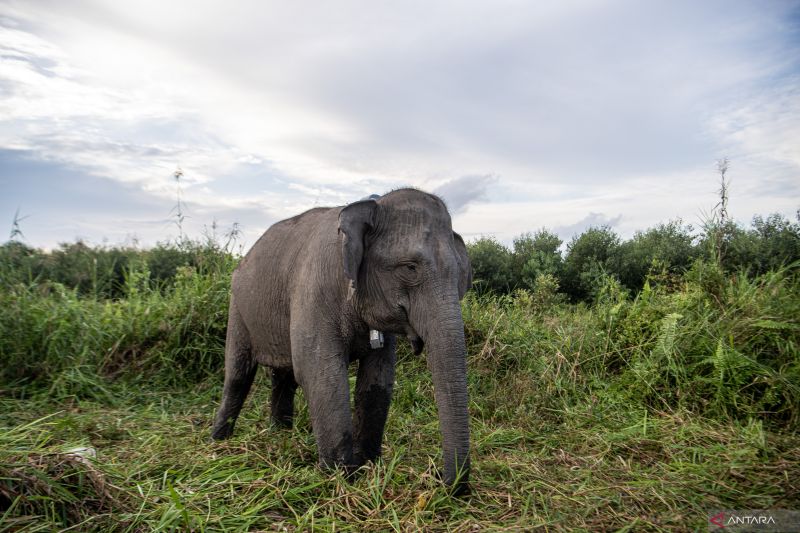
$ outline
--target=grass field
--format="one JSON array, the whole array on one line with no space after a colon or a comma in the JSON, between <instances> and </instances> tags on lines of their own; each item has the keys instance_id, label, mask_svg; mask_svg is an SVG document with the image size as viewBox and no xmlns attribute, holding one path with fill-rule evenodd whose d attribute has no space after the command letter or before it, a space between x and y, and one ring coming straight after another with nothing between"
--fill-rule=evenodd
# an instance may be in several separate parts
<instances>
[{"instance_id":1,"label":"grass field","mask_svg":"<svg viewBox=\"0 0 800 533\"><path fill-rule=\"evenodd\" d=\"M210 422L220 396L228 282L233 260L227 257L204 269L180 268L173 286L153 287L145 270L127 275L124 298L109 300L83 296L58 284L18 283L3 288L0 298L0 531L282 531L286 530L409 531L542 530L569 531L705 530L711 509L800 509L800 282L797 265L755 278L726 274L712 264L699 261L685 276L651 280L637 296L631 297L609 278L593 305L568 305L542 294L522 291L503 297L469 295L463 304L468 350L473 474L471 495L453 499L437 479L440 440L432 386L423 355L415 358L403 344L381 462L367 467L353 483L317 469L315 446L302 393L296 401L298 413L294 430L276 430L268 422L269 381L261 370L231 441L209 443Z\"/></svg>"}]
</instances>

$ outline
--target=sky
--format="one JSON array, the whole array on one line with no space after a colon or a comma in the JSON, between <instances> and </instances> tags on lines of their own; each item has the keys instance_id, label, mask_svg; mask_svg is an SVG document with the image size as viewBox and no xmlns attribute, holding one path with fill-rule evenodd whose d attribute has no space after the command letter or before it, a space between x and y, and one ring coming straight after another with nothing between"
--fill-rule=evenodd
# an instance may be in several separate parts
<instances>
[{"instance_id":1,"label":"sky","mask_svg":"<svg viewBox=\"0 0 800 533\"><path fill-rule=\"evenodd\" d=\"M717 160L729 158L730 215L745 225L757 214L780 213L794 221L800 204L800 1L583 1L401 2L155 1L0 1L0 241L7 239L16 216L25 243L47 249L79 238L93 244L148 246L178 237L175 207L180 186L184 233L193 238L238 227L245 251L270 224L316 206L341 205L408 185L441 195L451 210L454 228L469 241L487 235L509 244L518 234L546 227L565 240L591 226L608 225L626 239L636 231L679 218L698 227L718 202Z\"/></svg>"}]
</instances>

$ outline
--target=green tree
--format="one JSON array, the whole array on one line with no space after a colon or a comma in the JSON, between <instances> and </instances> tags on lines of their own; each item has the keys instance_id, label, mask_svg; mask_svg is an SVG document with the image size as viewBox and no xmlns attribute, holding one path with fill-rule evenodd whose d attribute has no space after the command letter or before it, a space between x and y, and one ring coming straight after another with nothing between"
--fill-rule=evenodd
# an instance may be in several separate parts
<instances>
[{"instance_id":1,"label":"green tree","mask_svg":"<svg viewBox=\"0 0 800 533\"><path fill-rule=\"evenodd\" d=\"M44 258L42 275L47 279L60 283L71 288L75 288L82 294L89 294L95 291L97 268L95 251L83 241L79 240L74 243L63 243L55 250Z\"/></svg>"},{"instance_id":2,"label":"green tree","mask_svg":"<svg viewBox=\"0 0 800 533\"><path fill-rule=\"evenodd\" d=\"M0 247L0 286L6 287L19 282L26 283L32 281L35 275L34 266L36 259L36 250L19 241L13 240L9 240Z\"/></svg>"},{"instance_id":3,"label":"green tree","mask_svg":"<svg viewBox=\"0 0 800 533\"><path fill-rule=\"evenodd\" d=\"M698 251L694 245L693 228L678 220L658 225L645 231L636 232L633 238L621 244L616 251L616 259L609 264L613 272L626 287L632 291L637 291L641 289L648 274L655 271L679 274L687 270L698 256Z\"/></svg>"},{"instance_id":4,"label":"green tree","mask_svg":"<svg viewBox=\"0 0 800 533\"><path fill-rule=\"evenodd\" d=\"M533 289L536 285L536 280L542 275L550 275L556 280L560 279L563 263L559 248L563 241L544 227L533 234L525 233L515 238L513 242L512 267L512 275L518 286L528 289Z\"/></svg>"},{"instance_id":5,"label":"green tree","mask_svg":"<svg viewBox=\"0 0 800 533\"><path fill-rule=\"evenodd\" d=\"M177 246L165 243L161 243L147 252L147 267L151 274L151 279L160 285L165 285L170 284L173 280L179 267L187 266L196 267L198 262L196 257L198 252L190 248L186 241Z\"/></svg>"},{"instance_id":6,"label":"green tree","mask_svg":"<svg viewBox=\"0 0 800 533\"><path fill-rule=\"evenodd\" d=\"M608 226L590 228L578 236L574 236L567 246L567 254L564 262L562 290L574 301L589 300L595 291L598 280L603 280L607 272L613 272L617 270L613 264L620 241L619 236Z\"/></svg>"},{"instance_id":7,"label":"green tree","mask_svg":"<svg viewBox=\"0 0 800 533\"><path fill-rule=\"evenodd\" d=\"M468 252L473 271L474 288L479 292L485 292L490 291L498 293L509 293L515 286L512 271L512 253L501 243L492 237L483 237L467 245Z\"/></svg>"},{"instance_id":8,"label":"green tree","mask_svg":"<svg viewBox=\"0 0 800 533\"><path fill-rule=\"evenodd\" d=\"M740 231L733 234L728 245L726 259L723 264L727 270L746 270L752 275L760 275L784 265L800 260L800 223L793 223L779 214L772 214L767 217L755 216L752 222L752 228L748 231Z\"/></svg>"},{"instance_id":9,"label":"green tree","mask_svg":"<svg viewBox=\"0 0 800 533\"><path fill-rule=\"evenodd\" d=\"M751 277L760 275L785 265L800 261L800 213L798 213L798 220L794 223L779 214L772 214L766 217L756 215L753 219L749 230L732 221L727 221L724 225L708 224L699 245L706 259L718 262L724 271L730 273L744 270ZM723 253L714 255L717 249L722 249Z\"/></svg>"}]
</instances>

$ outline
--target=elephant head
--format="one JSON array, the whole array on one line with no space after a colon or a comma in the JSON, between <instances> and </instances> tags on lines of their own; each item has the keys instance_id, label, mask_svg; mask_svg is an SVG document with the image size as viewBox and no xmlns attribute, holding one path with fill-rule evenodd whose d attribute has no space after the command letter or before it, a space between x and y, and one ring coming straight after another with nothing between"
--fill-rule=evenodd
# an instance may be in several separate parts
<instances>
[{"instance_id":1,"label":"elephant head","mask_svg":"<svg viewBox=\"0 0 800 533\"><path fill-rule=\"evenodd\" d=\"M417 354L425 344L428 351L427 363L432 375L443 443L445 482L455 486L457 491L466 490L470 467L468 404L466 374L466 350L460 300L471 285L471 269L463 239L452 230L451 218L444 203L438 197L413 189L399 189L376 200L360 201L345 207L339 215L339 230L344 236L342 240L342 265L358 315L369 328L407 336Z\"/></svg>"}]
</instances>

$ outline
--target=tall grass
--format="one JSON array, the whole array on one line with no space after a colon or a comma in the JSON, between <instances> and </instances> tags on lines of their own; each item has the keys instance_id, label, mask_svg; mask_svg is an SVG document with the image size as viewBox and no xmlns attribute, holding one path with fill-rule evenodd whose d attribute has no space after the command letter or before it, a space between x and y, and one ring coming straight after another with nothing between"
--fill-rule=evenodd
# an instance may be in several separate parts
<instances>
[{"instance_id":1,"label":"tall grass","mask_svg":"<svg viewBox=\"0 0 800 533\"><path fill-rule=\"evenodd\" d=\"M482 370L492 377L507 375L510 381L522 371L539 378L525 400L538 399L538 407L562 410L591 396L600 403L667 412L683 410L714 418L748 420L756 417L776 428L796 430L800 419L800 319L800 302L797 264L754 279L742 274L726 277L712 264L700 262L677 285L653 279L632 299L610 278L595 306L557 306L542 314L527 291L519 291L513 296L479 296L472 294L465 300L464 311L470 351L478 375ZM497 381L489 380L484 394L506 397L507 389L491 390ZM510 406L519 406L517 396L511 395Z\"/></svg>"},{"instance_id":2,"label":"tall grass","mask_svg":"<svg viewBox=\"0 0 800 533\"><path fill-rule=\"evenodd\" d=\"M261 372L231 441L207 443L209 425L220 394L229 280L234 258L216 249L195 264L177 266L173 283L156 282L146 261L129 261L119 297L103 298L52 281L16 280L0 293L0 531L163 531L330 530L373 531L509 529L596 530L680 530L704 528L711 508L797 508L800 503L800 387L798 265L754 277L726 272L713 263L698 261L686 275L651 276L640 293L632 296L614 277L599 275L593 305L564 303L555 278L538 277L533 289L503 296L469 294L463 303L468 355L473 468L473 493L465 499L452 499L437 478L439 439L433 388L424 360L401 345L395 394L386 432L384 459L351 483L317 468L314 439L301 393L295 430L277 431L268 421L269 378Z\"/></svg>"},{"instance_id":3,"label":"tall grass","mask_svg":"<svg viewBox=\"0 0 800 533\"><path fill-rule=\"evenodd\" d=\"M168 286L152 278L145 262L132 262L125 273L121 299L82 298L77 287L69 288L57 282L13 284L0 293L0 331L0 353L7 364L0 367L0 379L20 390L47 388L51 394L89 398L108 397L103 381L123 373L149 380L156 379L169 384L194 382L213 373L220 368L226 323L229 280L235 260L228 254L210 248L197 262L199 266L177 266L174 278Z\"/></svg>"}]
</instances>

